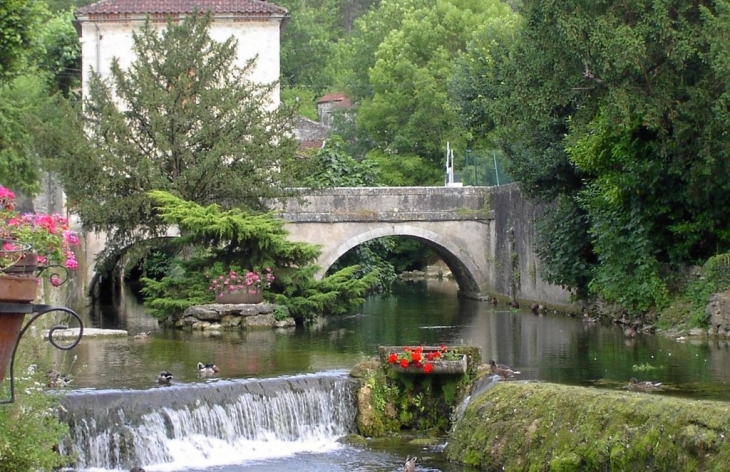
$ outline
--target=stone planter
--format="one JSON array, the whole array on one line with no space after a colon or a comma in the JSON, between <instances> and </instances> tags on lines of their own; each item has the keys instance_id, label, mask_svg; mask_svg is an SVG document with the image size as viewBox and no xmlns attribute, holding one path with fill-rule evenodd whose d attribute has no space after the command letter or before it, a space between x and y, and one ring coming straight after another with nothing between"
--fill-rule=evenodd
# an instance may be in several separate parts
<instances>
[{"instance_id":1,"label":"stone planter","mask_svg":"<svg viewBox=\"0 0 730 472\"><path fill-rule=\"evenodd\" d=\"M263 290L259 289L255 290L246 289L223 292L216 297L216 303L223 304L257 304L263 302Z\"/></svg>"},{"instance_id":2,"label":"stone planter","mask_svg":"<svg viewBox=\"0 0 730 472\"><path fill-rule=\"evenodd\" d=\"M462 355L460 359L456 360L444 360L424 361L424 366L427 362L432 365L432 370L427 374L430 375L439 374L443 375L460 374L465 374L467 370L467 359L466 355ZM411 365L404 368L397 364L393 364L392 367L395 372L402 374L424 374L424 368Z\"/></svg>"},{"instance_id":3,"label":"stone planter","mask_svg":"<svg viewBox=\"0 0 730 472\"><path fill-rule=\"evenodd\" d=\"M402 367L399 363L390 363L388 359L392 352L401 357L405 351L403 347L397 346L379 346L379 353L381 362L385 364L395 372L401 374L410 374L415 375L420 374L431 375L435 374L440 375L462 375L467 373L469 364L467 354L455 353L451 351L446 355L449 357L458 357L451 359L438 359L428 360L428 354L441 351L441 348L436 346L422 346L422 357L421 366L416 366L412 364L406 367ZM427 364L431 364L430 372L426 372L423 367Z\"/></svg>"},{"instance_id":4,"label":"stone planter","mask_svg":"<svg viewBox=\"0 0 730 472\"><path fill-rule=\"evenodd\" d=\"M8 275L0 275L0 382L4 379L7 368L14 354L20 335L25 315L31 311L25 308L34 301L37 295L38 281L37 277L23 277Z\"/></svg>"}]
</instances>

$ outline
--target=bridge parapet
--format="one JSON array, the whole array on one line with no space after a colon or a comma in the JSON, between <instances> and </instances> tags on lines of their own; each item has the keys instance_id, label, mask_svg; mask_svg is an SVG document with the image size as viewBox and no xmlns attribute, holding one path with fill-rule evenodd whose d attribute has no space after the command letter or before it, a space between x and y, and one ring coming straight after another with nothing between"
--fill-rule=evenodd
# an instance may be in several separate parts
<instances>
[{"instance_id":1,"label":"bridge parapet","mask_svg":"<svg viewBox=\"0 0 730 472\"><path fill-rule=\"evenodd\" d=\"M314 222L325 223L350 222L458 221L487 221L494 218L494 214L489 205L489 187L359 187L355 188L335 188L315 190L308 190L301 200L292 198L274 208L284 220L295 223Z\"/></svg>"}]
</instances>

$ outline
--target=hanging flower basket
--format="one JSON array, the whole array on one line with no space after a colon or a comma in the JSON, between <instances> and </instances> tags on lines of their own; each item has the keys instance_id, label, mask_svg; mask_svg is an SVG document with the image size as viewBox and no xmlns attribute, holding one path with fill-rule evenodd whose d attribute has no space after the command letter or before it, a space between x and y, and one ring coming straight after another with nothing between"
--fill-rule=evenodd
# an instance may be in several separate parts
<instances>
[{"instance_id":1,"label":"hanging flower basket","mask_svg":"<svg viewBox=\"0 0 730 472\"><path fill-rule=\"evenodd\" d=\"M29 252L25 252L12 264L8 268L3 269L3 273L8 275L23 276L31 276L35 275L39 268L38 253L30 251Z\"/></svg>"}]
</instances>

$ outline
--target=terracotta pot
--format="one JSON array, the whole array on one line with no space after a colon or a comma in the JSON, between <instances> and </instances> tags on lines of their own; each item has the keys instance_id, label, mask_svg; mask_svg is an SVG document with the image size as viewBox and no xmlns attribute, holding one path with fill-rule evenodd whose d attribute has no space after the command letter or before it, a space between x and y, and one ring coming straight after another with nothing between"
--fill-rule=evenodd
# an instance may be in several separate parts
<instances>
[{"instance_id":1,"label":"terracotta pot","mask_svg":"<svg viewBox=\"0 0 730 472\"><path fill-rule=\"evenodd\" d=\"M38 277L0 275L0 382L4 379L7 368L12 358L25 317L25 313L14 313L8 312L7 304L29 304L36 299L38 284Z\"/></svg>"},{"instance_id":2,"label":"terracotta pot","mask_svg":"<svg viewBox=\"0 0 730 472\"><path fill-rule=\"evenodd\" d=\"M249 289L236 290L223 292L216 297L216 303L225 304L257 304L263 302L263 290L259 289L254 291Z\"/></svg>"},{"instance_id":3,"label":"terracotta pot","mask_svg":"<svg viewBox=\"0 0 730 472\"><path fill-rule=\"evenodd\" d=\"M3 270L4 273L10 275L15 275L34 276L38 268L38 254L34 252L26 252L20 259L11 266Z\"/></svg>"}]
</instances>

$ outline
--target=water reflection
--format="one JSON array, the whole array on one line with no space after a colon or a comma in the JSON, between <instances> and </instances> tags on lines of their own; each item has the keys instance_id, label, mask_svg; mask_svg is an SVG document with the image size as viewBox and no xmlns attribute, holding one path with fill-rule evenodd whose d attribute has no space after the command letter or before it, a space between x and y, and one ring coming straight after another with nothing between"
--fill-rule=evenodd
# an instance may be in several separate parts
<instances>
[{"instance_id":1,"label":"water reflection","mask_svg":"<svg viewBox=\"0 0 730 472\"><path fill-rule=\"evenodd\" d=\"M730 400L730 371L723 366L730 365L730 343L723 341L704 343L679 343L661 336L641 334L629 341L618 326L584 323L579 319L553 314L539 315L457 297L457 286L447 280L400 283L391 295L370 297L358 312L345 317L296 329L223 332L218 335L161 328L127 292L120 295L120 308L107 307L83 314L89 326L127 329L131 335L127 338L86 338L69 354L55 354L64 371L73 371L75 388L153 388L159 370L170 370L178 382L206 381L197 377L196 362L215 362L221 369L220 378L262 377L349 368L363 358L375 355L379 345L464 344L481 346L484 362L494 359L522 371L520 378L624 390L630 377L663 382L667 387L663 394ZM133 334L152 331L148 339L136 340Z\"/></svg>"}]
</instances>

